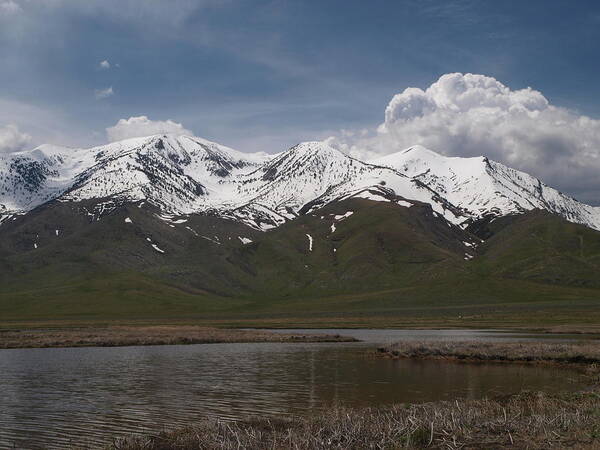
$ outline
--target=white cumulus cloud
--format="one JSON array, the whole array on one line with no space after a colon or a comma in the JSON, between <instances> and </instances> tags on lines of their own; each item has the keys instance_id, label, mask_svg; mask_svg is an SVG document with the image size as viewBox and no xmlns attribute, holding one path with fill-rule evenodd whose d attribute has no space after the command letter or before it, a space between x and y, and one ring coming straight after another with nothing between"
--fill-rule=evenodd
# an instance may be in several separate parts
<instances>
[{"instance_id":1,"label":"white cumulus cloud","mask_svg":"<svg viewBox=\"0 0 600 450\"><path fill-rule=\"evenodd\" d=\"M588 202L599 204L600 195L600 121L551 104L542 93L531 88L512 90L494 78L475 74L452 73L444 75L426 89L411 87L393 97L385 110L385 121L368 137L343 133L328 141L356 157L368 159L401 150L417 143L440 153L452 156L486 156L537 176L547 183Z\"/></svg>"},{"instance_id":2,"label":"white cumulus cloud","mask_svg":"<svg viewBox=\"0 0 600 450\"><path fill-rule=\"evenodd\" d=\"M108 60L104 60L99 63L99 68L102 69L107 70L105 69L110 69L111 65L109 61Z\"/></svg>"},{"instance_id":3,"label":"white cumulus cloud","mask_svg":"<svg viewBox=\"0 0 600 450\"><path fill-rule=\"evenodd\" d=\"M109 87L105 89L96 90L95 92L95 96L98 100L107 98L115 94L114 93L112 86Z\"/></svg>"},{"instance_id":4,"label":"white cumulus cloud","mask_svg":"<svg viewBox=\"0 0 600 450\"><path fill-rule=\"evenodd\" d=\"M19 130L18 126L11 124L4 126L0 126L0 153L8 153L23 150L32 140L31 136Z\"/></svg>"},{"instance_id":5,"label":"white cumulus cloud","mask_svg":"<svg viewBox=\"0 0 600 450\"><path fill-rule=\"evenodd\" d=\"M193 132L185 128L181 123L177 123L170 120L163 121L150 119L146 116L137 116L126 119L121 119L113 126L106 129L107 136L110 142L118 141L129 138L147 136L157 134L193 135Z\"/></svg>"}]
</instances>

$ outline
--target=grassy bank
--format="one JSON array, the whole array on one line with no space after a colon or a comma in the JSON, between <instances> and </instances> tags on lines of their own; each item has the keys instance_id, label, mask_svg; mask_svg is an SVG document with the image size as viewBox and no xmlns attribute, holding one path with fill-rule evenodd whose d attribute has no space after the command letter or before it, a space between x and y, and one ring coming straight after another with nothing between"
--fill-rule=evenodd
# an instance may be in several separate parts
<instances>
[{"instance_id":1,"label":"grassy bank","mask_svg":"<svg viewBox=\"0 0 600 450\"><path fill-rule=\"evenodd\" d=\"M600 370L600 343L595 341L568 343L525 342L504 342L462 341L427 341L419 342L403 341L388 346L379 348L379 354L394 358L440 359L479 362L539 363L546 363L576 365L584 367L590 370Z\"/></svg>"},{"instance_id":2,"label":"grassy bank","mask_svg":"<svg viewBox=\"0 0 600 450\"><path fill-rule=\"evenodd\" d=\"M350 342L356 339L337 335L316 334L312 335L302 334L285 334L251 330L210 328L194 326L111 326L113 327L93 328L37 329L23 330L9 330L0 332L0 348L34 348L57 347L112 346L147 345L199 344L212 343L271 342Z\"/></svg>"},{"instance_id":3,"label":"grassy bank","mask_svg":"<svg viewBox=\"0 0 600 450\"><path fill-rule=\"evenodd\" d=\"M476 400L448 401L416 405L350 410L333 410L316 417L297 419L261 419L232 423L207 420L185 429L161 433L154 437L135 438L114 442L111 450L153 450L213 448L226 449L281 449L285 448L306 449L425 448L457 449L462 448L524 448L535 449L558 448L597 448L600 444L600 394L596 391L562 396L551 396L540 393L526 393L493 400Z\"/></svg>"}]
</instances>

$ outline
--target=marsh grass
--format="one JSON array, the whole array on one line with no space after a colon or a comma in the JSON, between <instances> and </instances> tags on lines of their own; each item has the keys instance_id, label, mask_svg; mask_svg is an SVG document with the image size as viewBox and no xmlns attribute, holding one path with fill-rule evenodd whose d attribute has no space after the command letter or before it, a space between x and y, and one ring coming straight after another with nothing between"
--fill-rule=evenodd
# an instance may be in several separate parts
<instances>
[{"instance_id":1,"label":"marsh grass","mask_svg":"<svg viewBox=\"0 0 600 450\"><path fill-rule=\"evenodd\" d=\"M467 400L447 401L417 405L404 405L356 410L333 409L315 417L283 419L256 419L238 422L206 420L184 429L163 432L159 435L116 440L110 450L227 449L366 449L428 448L450 449L471 448L493 449L498 448L524 448L535 449L558 448L598 448L600 444L600 396L595 391L561 397L537 393L523 393L493 400Z\"/></svg>"},{"instance_id":2,"label":"marsh grass","mask_svg":"<svg viewBox=\"0 0 600 450\"><path fill-rule=\"evenodd\" d=\"M396 358L409 358L459 360L478 362L537 363L547 363L572 365L580 365L591 371L600 369L600 344L596 341L588 341L568 343L552 342L489 342L477 340L473 341L403 341L377 349L380 355Z\"/></svg>"},{"instance_id":3,"label":"marsh grass","mask_svg":"<svg viewBox=\"0 0 600 450\"><path fill-rule=\"evenodd\" d=\"M195 326L113 326L100 328L41 329L37 330L7 331L0 333L0 348L34 348L59 347L114 346L149 345L201 344L210 343L270 342L344 342L355 341L355 339L338 335L314 334L286 334L252 330L210 328Z\"/></svg>"}]
</instances>

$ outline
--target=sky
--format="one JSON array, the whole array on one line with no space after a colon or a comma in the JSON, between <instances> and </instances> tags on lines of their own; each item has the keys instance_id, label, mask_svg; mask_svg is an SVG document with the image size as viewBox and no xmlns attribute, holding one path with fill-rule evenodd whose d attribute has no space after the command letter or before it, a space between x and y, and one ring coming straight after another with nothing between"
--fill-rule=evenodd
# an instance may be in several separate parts
<instances>
[{"instance_id":1,"label":"sky","mask_svg":"<svg viewBox=\"0 0 600 450\"><path fill-rule=\"evenodd\" d=\"M419 143L449 156L484 155L541 178L549 184L587 203L600 204L600 3L596 1L429 0L365 1L101 0L0 0L0 152L17 151L45 143L73 146L92 146L136 135L167 131L194 134L243 151L279 152L304 140L325 140L356 157L373 158Z\"/></svg>"}]
</instances>

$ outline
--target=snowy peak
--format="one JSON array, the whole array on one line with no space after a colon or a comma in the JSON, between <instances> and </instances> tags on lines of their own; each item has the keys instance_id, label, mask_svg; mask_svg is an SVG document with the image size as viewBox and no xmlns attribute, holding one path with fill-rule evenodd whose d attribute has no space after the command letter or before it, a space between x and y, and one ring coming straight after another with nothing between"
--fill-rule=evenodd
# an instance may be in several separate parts
<instances>
[{"instance_id":1,"label":"snowy peak","mask_svg":"<svg viewBox=\"0 0 600 450\"><path fill-rule=\"evenodd\" d=\"M337 186L348 185L360 175L361 170L368 170L368 165L350 157L322 142L304 142L281 154L267 163L257 171L242 178L242 184L246 192L254 193L250 201L264 205L284 215L289 214L296 215L304 205L330 191Z\"/></svg>"},{"instance_id":2,"label":"snowy peak","mask_svg":"<svg viewBox=\"0 0 600 450\"><path fill-rule=\"evenodd\" d=\"M94 149L95 163L77 176L74 184L65 197L66 200L80 200L88 198L102 198L116 196L131 201L146 200L166 211L178 213L192 213L203 209L211 203L211 197L220 198L222 194L230 191L230 178L255 170L268 157L263 154L245 154L221 145L195 137L167 135L156 135L140 140L131 140Z\"/></svg>"},{"instance_id":3,"label":"snowy peak","mask_svg":"<svg viewBox=\"0 0 600 450\"><path fill-rule=\"evenodd\" d=\"M403 151L370 161L371 163L394 168L409 177L420 177L428 172L432 172L449 179L459 176L463 179L477 177L481 176L485 171L489 161L484 156L469 158L447 157L421 146L413 146Z\"/></svg>"},{"instance_id":4,"label":"snowy peak","mask_svg":"<svg viewBox=\"0 0 600 450\"><path fill-rule=\"evenodd\" d=\"M193 137L169 135L156 135L148 137L134 138L88 149L73 149L47 145L41 146L29 151L0 156L0 204L4 211L24 212L52 199L75 201L93 198L117 197L129 201L148 200L164 209L190 212L196 209L200 197L215 189L221 180L256 169L270 157L265 154L245 154L213 142Z\"/></svg>"},{"instance_id":5,"label":"snowy peak","mask_svg":"<svg viewBox=\"0 0 600 450\"><path fill-rule=\"evenodd\" d=\"M328 168L344 166L346 162L350 160L350 157L331 147L321 142L305 142L297 145L265 164L261 170L264 174L263 179L267 181L272 181L280 177L300 176L307 174L318 175L322 173Z\"/></svg>"},{"instance_id":6,"label":"snowy peak","mask_svg":"<svg viewBox=\"0 0 600 450\"><path fill-rule=\"evenodd\" d=\"M70 177L64 175L62 169L66 157L54 148L43 146L28 152L21 152L0 156L0 206L0 210L27 210L47 201L64 191L70 181Z\"/></svg>"},{"instance_id":7,"label":"snowy peak","mask_svg":"<svg viewBox=\"0 0 600 450\"><path fill-rule=\"evenodd\" d=\"M444 156L420 146L415 146L406 150L372 161L373 163L393 168L424 184L454 205L460 208L473 219L488 215L499 216L520 213L534 209L543 209L561 215L571 221L584 224L600 230L600 209L584 205L548 186L535 177L490 160L484 156L467 158Z\"/></svg>"}]
</instances>

